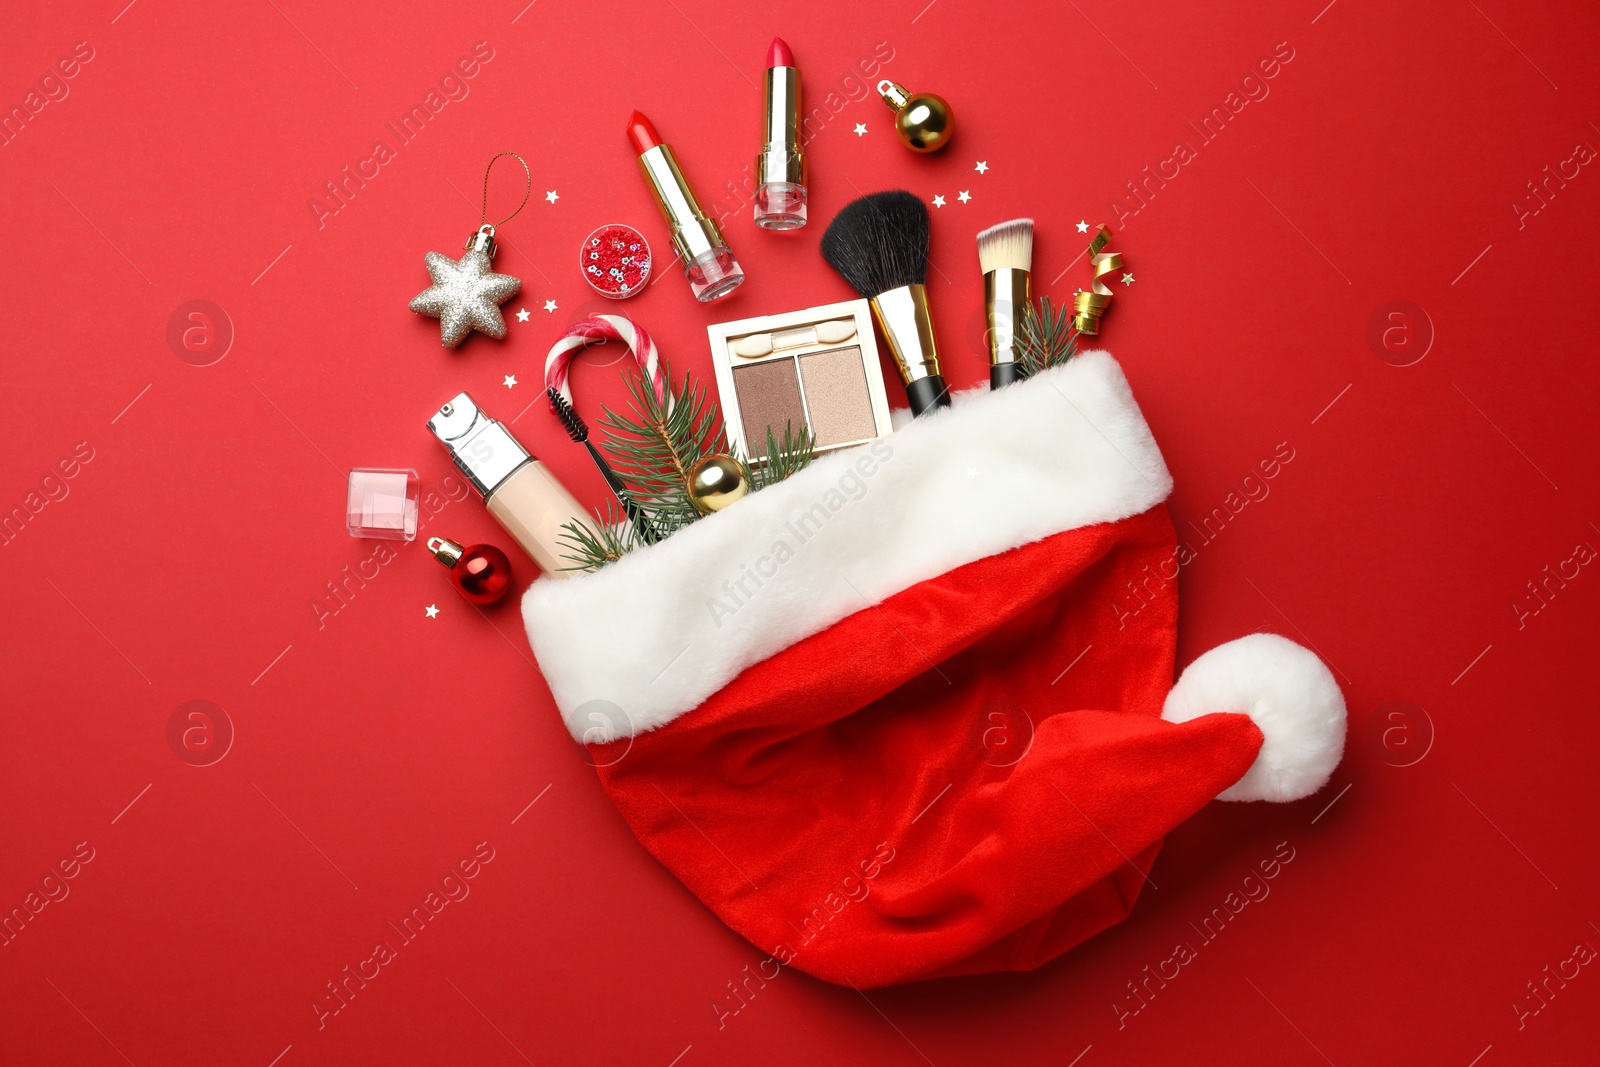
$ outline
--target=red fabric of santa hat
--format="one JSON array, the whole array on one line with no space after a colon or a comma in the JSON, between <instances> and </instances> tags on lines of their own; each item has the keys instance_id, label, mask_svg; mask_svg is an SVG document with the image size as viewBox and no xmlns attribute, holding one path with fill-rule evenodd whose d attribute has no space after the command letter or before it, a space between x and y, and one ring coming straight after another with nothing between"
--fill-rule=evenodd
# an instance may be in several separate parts
<instances>
[{"instance_id":1,"label":"red fabric of santa hat","mask_svg":"<svg viewBox=\"0 0 1600 1067\"><path fill-rule=\"evenodd\" d=\"M1276 635L1252 634L1201 655L1174 686L1178 549L1165 504L1172 480L1118 365L1106 352L1092 352L1003 391L974 393L874 444L821 457L803 471L590 576L533 583L522 604L530 642L561 712L635 836L721 919L781 965L860 989L944 975L1035 967L1128 915L1165 835L1211 799L1292 801L1321 789L1342 755L1346 709L1335 681L1315 655Z\"/></svg>"}]
</instances>

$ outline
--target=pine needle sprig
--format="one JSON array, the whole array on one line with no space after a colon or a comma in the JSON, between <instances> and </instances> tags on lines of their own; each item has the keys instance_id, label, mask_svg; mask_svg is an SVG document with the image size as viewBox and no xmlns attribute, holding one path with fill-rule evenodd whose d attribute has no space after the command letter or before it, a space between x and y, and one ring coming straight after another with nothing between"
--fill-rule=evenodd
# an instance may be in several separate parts
<instances>
[{"instance_id":1,"label":"pine needle sprig","mask_svg":"<svg viewBox=\"0 0 1600 1067\"><path fill-rule=\"evenodd\" d=\"M1028 305L1022 317L1016 341L1016 347L1026 375L1030 377L1044 370L1067 363L1076 355L1078 332L1073 326L1069 304L1055 309L1047 295L1039 300L1037 310L1032 304Z\"/></svg>"},{"instance_id":2,"label":"pine needle sprig","mask_svg":"<svg viewBox=\"0 0 1600 1067\"><path fill-rule=\"evenodd\" d=\"M806 467L814 459L815 442L813 432L804 424L797 428L786 419L781 445L769 424L766 430L766 448L761 462L754 463L741 459L748 483L754 491L776 484L790 477Z\"/></svg>"},{"instance_id":3,"label":"pine needle sprig","mask_svg":"<svg viewBox=\"0 0 1600 1067\"><path fill-rule=\"evenodd\" d=\"M669 364L663 359L661 369L665 396L658 397L644 375L626 375L632 412L623 415L607 407L599 423L607 437L601 445L610 456L617 475L633 490L636 500L663 538L700 517L688 496L688 473L704 456L727 449L719 412L705 387L696 385L686 372L680 386L674 382Z\"/></svg>"},{"instance_id":4,"label":"pine needle sprig","mask_svg":"<svg viewBox=\"0 0 1600 1067\"><path fill-rule=\"evenodd\" d=\"M661 539L703 517L688 496L689 473L706 455L729 452L725 428L715 400L686 373L680 383L674 380L666 361L661 362L664 396L658 397L643 375L626 375L631 410L622 414L606 407L598 424L607 435L601 445L611 458L612 467ZM562 570L588 573L606 566L646 543L628 517L610 505L591 525L573 522L563 524L559 541L563 555L572 565ZM757 463L737 457L752 492L790 478L814 459L815 439L808 426L786 422L781 443L769 425L764 458Z\"/></svg>"},{"instance_id":5,"label":"pine needle sprig","mask_svg":"<svg viewBox=\"0 0 1600 1067\"><path fill-rule=\"evenodd\" d=\"M604 512L596 511L593 526L572 522L564 523L558 540L563 556L573 564L560 570L589 573L616 561L645 543L639 536L633 523L613 505L608 505Z\"/></svg>"}]
</instances>

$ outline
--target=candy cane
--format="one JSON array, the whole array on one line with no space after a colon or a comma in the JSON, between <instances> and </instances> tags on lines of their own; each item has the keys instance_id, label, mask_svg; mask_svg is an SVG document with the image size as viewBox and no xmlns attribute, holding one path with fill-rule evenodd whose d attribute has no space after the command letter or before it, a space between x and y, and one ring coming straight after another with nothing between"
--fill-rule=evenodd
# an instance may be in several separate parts
<instances>
[{"instance_id":1,"label":"candy cane","mask_svg":"<svg viewBox=\"0 0 1600 1067\"><path fill-rule=\"evenodd\" d=\"M608 340L621 341L628 346L639 367L641 375L649 381L656 397L661 400L665 395L659 367L656 346L646 333L629 319L621 315L597 314L576 323L567 329L548 352L545 367L545 381L547 389L554 389L569 403L573 402L568 379L571 363L587 345Z\"/></svg>"}]
</instances>

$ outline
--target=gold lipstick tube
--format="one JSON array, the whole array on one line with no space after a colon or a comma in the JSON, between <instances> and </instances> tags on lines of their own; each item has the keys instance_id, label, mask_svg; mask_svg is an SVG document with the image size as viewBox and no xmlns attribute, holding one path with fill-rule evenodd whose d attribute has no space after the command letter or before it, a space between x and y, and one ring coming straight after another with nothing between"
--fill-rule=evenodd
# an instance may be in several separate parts
<instances>
[{"instance_id":1,"label":"gold lipstick tube","mask_svg":"<svg viewBox=\"0 0 1600 1067\"><path fill-rule=\"evenodd\" d=\"M640 166L671 232L672 243L696 298L707 303L728 293L743 283L744 275L716 221L705 214L683 175L669 145L662 143L649 148L638 157Z\"/></svg>"},{"instance_id":2,"label":"gold lipstick tube","mask_svg":"<svg viewBox=\"0 0 1600 1067\"><path fill-rule=\"evenodd\" d=\"M768 67L765 73L763 115L764 144L755 161L756 191L753 220L764 229L789 230L803 227L807 219L806 161L801 146L801 83L798 67L780 66Z\"/></svg>"},{"instance_id":3,"label":"gold lipstick tube","mask_svg":"<svg viewBox=\"0 0 1600 1067\"><path fill-rule=\"evenodd\" d=\"M888 290L871 299L875 319L888 344L907 393L913 415L919 416L951 403L940 369L936 338L928 308L925 286L920 283Z\"/></svg>"}]
</instances>

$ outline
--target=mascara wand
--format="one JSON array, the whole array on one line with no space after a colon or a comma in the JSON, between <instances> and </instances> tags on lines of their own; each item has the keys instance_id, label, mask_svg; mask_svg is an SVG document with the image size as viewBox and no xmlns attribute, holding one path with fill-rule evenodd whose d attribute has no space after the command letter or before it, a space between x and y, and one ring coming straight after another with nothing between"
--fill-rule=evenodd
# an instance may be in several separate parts
<instances>
[{"instance_id":1,"label":"mascara wand","mask_svg":"<svg viewBox=\"0 0 1600 1067\"><path fill-rule=\"evenodd\" d=\"M642 540L649 544L655 544L659 539L643 510L634 500L629 491L590 440L588 427L569 402L557 389L550 387L545 390L554 412L572 440L585 446L606 482L620 502Z\"/></svg>"}]
</instances>

